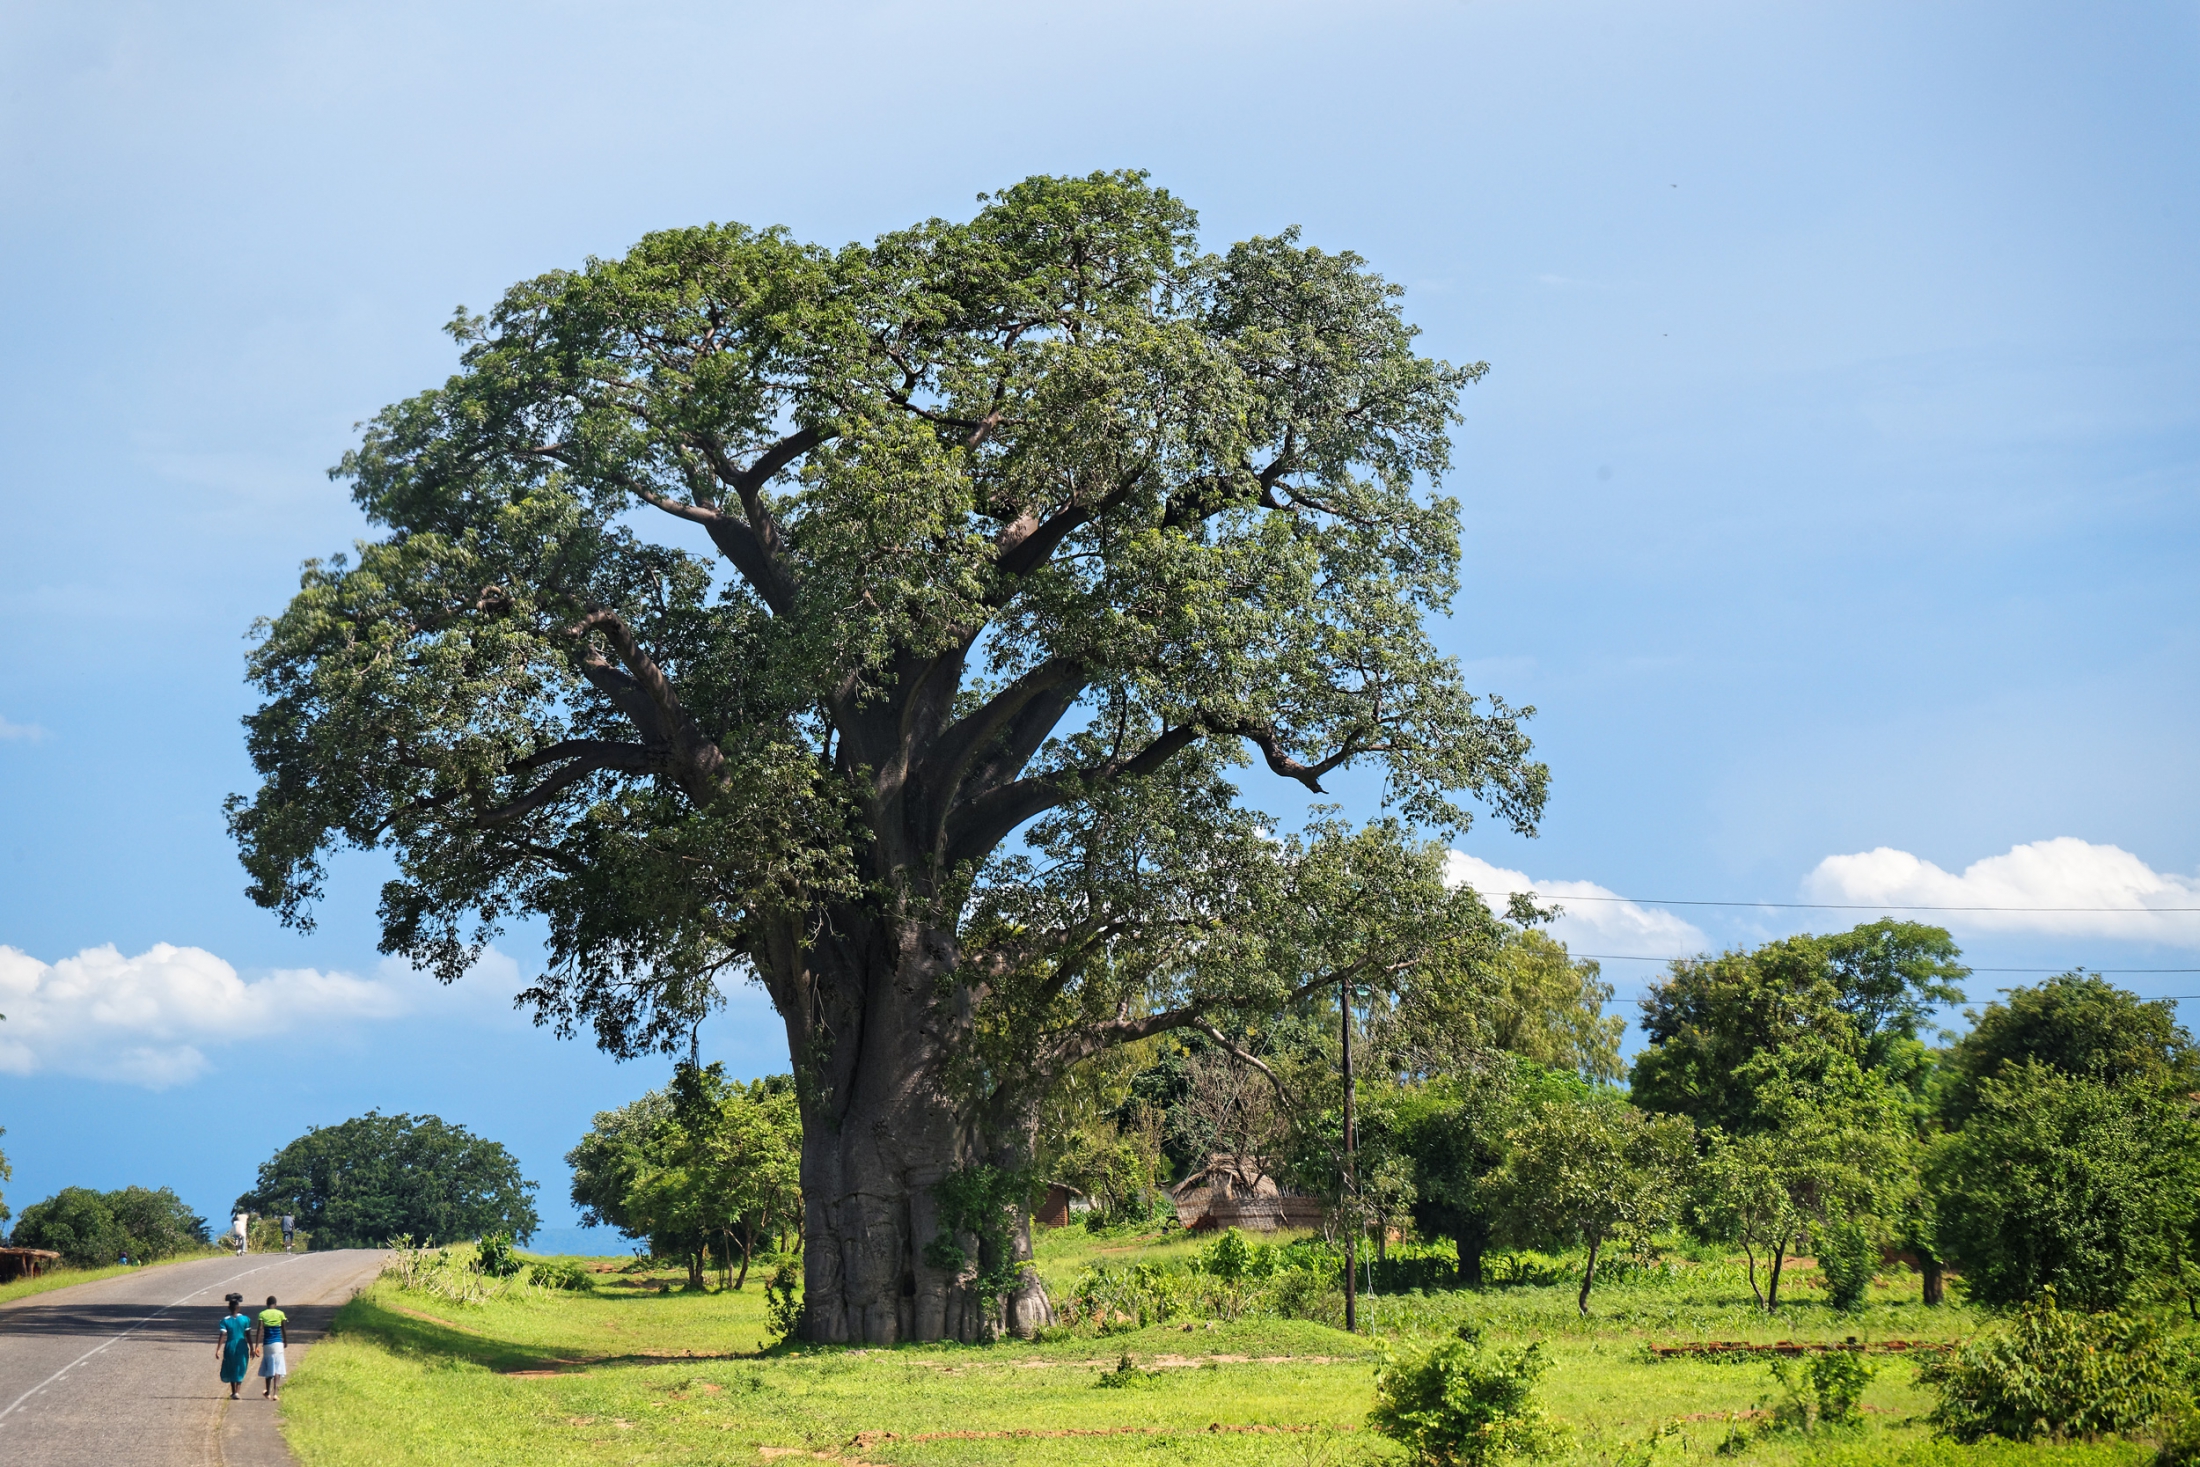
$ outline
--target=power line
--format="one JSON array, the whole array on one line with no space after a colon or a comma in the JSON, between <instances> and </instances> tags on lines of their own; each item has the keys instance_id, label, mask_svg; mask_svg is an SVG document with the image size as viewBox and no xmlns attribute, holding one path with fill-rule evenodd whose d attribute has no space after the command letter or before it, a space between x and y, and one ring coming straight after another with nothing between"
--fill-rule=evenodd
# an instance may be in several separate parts
<instances>
[{"instance_id":1,"label":"power line","mask_svg":"<svg viewBox=\"0 0 2200 1467\"><path fill-rule=\"evenodd\" d=\"M2095 968L2085 965L2069 965L2062 967L1972 967L1968 971L1976 973L2057 974L2074 971L2081 967L2088 972L2106 975L2151 974L2187 974L2200 973L2200 967ZM1572 957L1605 961L1635 961L1656 962L1689 961L1693 959L1671 955L1662 956L1571 953Z\"/></svg>"},{"instance_id":2,"label":"power line","mask_svg":"<svg viewBox=\"0 0 2200 1467\"><path fill-rule=\"evenodd\" d=\"M2115 913L2141 915L2200 913L2200 907L2062 906L1971 906L1871 903L1832 903L1640 898L1614 895L1558 895L1530 891L1522 893L1490 893L1486 895L1522 895L1558 903L1584 901L1619 902L1647 906L1693 906L1822 910L2041 913Z\"/></svg>"}]
</instances>

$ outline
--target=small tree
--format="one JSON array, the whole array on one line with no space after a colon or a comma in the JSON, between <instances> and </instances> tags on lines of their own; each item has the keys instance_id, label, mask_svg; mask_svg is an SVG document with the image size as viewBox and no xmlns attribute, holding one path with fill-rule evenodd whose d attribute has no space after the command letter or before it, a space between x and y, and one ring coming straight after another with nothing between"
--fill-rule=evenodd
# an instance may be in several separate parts
<instances>
[{"instance_id":1,"label":"small tree","mask_svg":"<svg viewBox=\"0 0 2200 1467\"><path fill-rule=\"evenodd\" d=\"M1576 1306L1584 1318L1602 1245L1615 1237L1625 1237L1646 1249L1651 1233L1677 1216L1693 1158L1694 1132L1684 1117L1649 1117L1629 1106L1594 1098L1550 1104L1509 1135L1510 1156L1493 1182L1503 1200L1508 1226L1519 1235L1566 1246L1578 1243L1588 1250Z\"/></svg>"},{"instance_id":2,"label":"small tree","mask_svg":"<svg viewBox=\"0 0 2200 1467\"><path fill-rule=\"evenodd\" d=\"M1714 1131L1699 1169L1690 1208L1695 1229L1709 1241L1739 1245L1745 1253L1749 1282L1761 1310L1776 1311L1782 1263L1805 1222L1780 1171L1780 1138L1767 1134L1733 1137ZM1760 1256L1768 1272L1762 1283L1759 1276Z\"/></svg>"},{"instance_id":3,"label":"small tree","mask_svg":"<svg viewBox=\"0 0 2200 1467\"><path fill-rule=\"evenodd\" d=\"M151 1189L133 1186L105 1193L82 1187L64 1188L53 1196L25 1208L11 1236L15 1246L43 1248L58 1252L71 1264L82 1267L107 1265L126 1255L137 1261L155 1261L209 1242L206 1220L191 1213L171 1188Z\"/></svg>"},{"instance_id":4,"label":"small tree","mask_svg":"<svg viewBox=\"0 0 2200 1467\"><path fill-rule=\"evenodd\" d=\"M65 1262L82 1268L112 1264L127 1247L127 1240L103 1194L90 1188L66 1187L45 1200L26 1206L10 1237L15 1246L41 1248L61 1254Z\"/></svg>"},{"instance_id":5,"label":"small tree","mask_svg":"<svg viewBox=\"0 0 2200 1467\"><path fill-rule=\"evenodd\" d=\"M704 1067L681 1066L672 1085L614 1112L599 1113L595 1126L568 1158L575 1170L574 1194L590 1221L614 1224L631 1237L647 1237L655 1253L686 1258L691 1285L702 1285L704 1256L715 1249L725 1260L732 1287L743 1287L759 1241L799 1213L799 1115L786 1076L741 1083L727 1081L721 1064ZM737 1251L741 1259L737 1276L732 1261Z\"/></svg>"},{"instance_id":6,"label":"small tree","mask_svg":"<svg viewBox=\"0 0 2200 1467\"><path fill-rule=\"evenodd\" d=\"M2171 1267L2195 1221L2194 1179L2200 1176L2200 1136L2183 1095L2166 1092L2143 1075L2118 1084L2072 1075L2038 1061L2024 1061L1980 1082L1964 1128L1936 1145L1928 1164L1937 1240L1962 1266L1972 1298L1997 1306L2022 1302L2047 1287L2083 1309L2115 1308L2143 1282Z\"/></svg>"}]
</instances>

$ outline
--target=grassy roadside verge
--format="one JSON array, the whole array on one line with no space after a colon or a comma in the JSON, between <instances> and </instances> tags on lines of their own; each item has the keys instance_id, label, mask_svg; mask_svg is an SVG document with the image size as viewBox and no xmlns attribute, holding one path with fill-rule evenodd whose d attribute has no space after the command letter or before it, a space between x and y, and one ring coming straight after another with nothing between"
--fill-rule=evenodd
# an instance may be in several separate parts
<instances>
[{"instance_id":1,"label":"grassy roadside verge","mask_svg":"<svg viewBox=\"0 0 2200 1467\"><path fill-rule=\"evenodd\" d=\"M1362 1428L1378 1354L1475 1322L1501 1338L1543 1338L1555 1357L1543 1400L1573 1432L1570 1461L1643 1467L1682 1462L1793 1464L2145 1463L2151 1450L2133 1445L1964 1448L1932 1440L1916 1418L1930 1405L1906 1359L1887 1358L1865 1398L1866 1426L1830 1437L1761 1439L1719 1450L1770 1391L1763 1362L1655 1359L1646 1344L1695 1339L1948 1339L1977 1325L1965 1310L1926 1311L1890 1284L1862 1316L1842 1316L1801 1301L1770 1322L1749 1310L1746 1287L1709 1268L1672 1282L1600 1287L1592 1321L1577 1319L1570 1285L1386 1296L1374 1303L1381 1339L1354 1338L1314 1322L1269 1318L1066 1335L1034 1344L769 1351L759 1281L740 1293L683 1293L676 1274L605 1275L594 1294L526 1293L469 1305L384 1280L347 1305L285 1391L285 1433L305 1467L760 1463L817 1453L847 1464L1265 1463L1336 1467L1398 1459ZM1136 1240L1048 1238L1049 1274L1084 1257L1120 1256ZM1124 1354L1143 1371L1127 1389L1098 1385Z\"/></svg>"},{"instance_id":2,"label":"grassy roadside verge","mask_svg":"<svg viewBox=\"0 0 2200 1467\"><path fill-rule=\"evenodd\" d=\"M211 1247L205 1250L182 1254L145 1265L112 1265L91 1269L59 1268L34 1278L20 1279L0 1286L0 1306L51 1291L120 1276L223 1255L228 1250Z\"/></svg>"}]
</instances>

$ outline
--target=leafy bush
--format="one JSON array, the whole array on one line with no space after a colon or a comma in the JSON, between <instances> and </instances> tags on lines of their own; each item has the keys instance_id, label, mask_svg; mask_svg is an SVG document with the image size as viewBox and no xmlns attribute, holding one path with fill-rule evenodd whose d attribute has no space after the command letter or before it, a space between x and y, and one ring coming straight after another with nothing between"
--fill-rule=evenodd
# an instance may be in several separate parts
<instances>
[{"instance_id":1,"label":"leafy bush","mask_svg":"<svg viewBox=\"0 0 2200 1467\"><path fill-rule=\"evenodd\" d=\"M2200 1166L2200 1133L2184 1096L2135 1080L2113 1085L2027 1061L1977 1083L1977 1101L1962 1130L1938 1143L1928 1166L1937 1248L1960 1261L1971 1299L1994 1305L2020 1304L2051 1284L2063 1299L2089 1309L2116 1309L2173 1264L2195 1219L2195 1197L2189 1179Z\"/></svg>"},{"instance_id":2,"label":"leafy bush","mask_svg":"<svg viewBox=\"0 0 2200 1467\"><path fill-rule=\"evenodd\" d=\"M778 1264L766 1284L766 1305L768 1324L773 1332L782 1339L794 1337L800 1328L802 1311L799 1295L802 1278L800 1265L794 1259L785 1259Z\"/></svg>"},{"instance_id":3,"label":"leafy bush","mask_svg":"<svg viewBox=\"0 0 2200 1467\"><path fill-rule=\"evenodd\" d=\"M1879 1252L1870 1235L1854 1221L1843 1221L1821 1230L1816 1242L1817 1263L1832 1306L1841 1312L1854 1312L1862 1306L1874 1274Z\"/></svg>"},{"instance_id":4,"label":"leafy bush","mask_svg":"<svg viewBox=\"0 0 2200 1467\"><path fill-rule=\"evenodd\" d=\"M1773 1431L1796 1431L1808 1434L1821 1429L1861 1424L1860 1398L1877 1372L1858 1349L1825 1351L1806 1360L1783 1358L1772 1360L1770 1368L1778 1394L1770 1404L1770 1426Z\"/></svg>"},{"instance_id":5,"label":"leafy bush","mask_svg":"<svg viewBox=\"0 0 2200 1467\"><path fill-rule=\"evenodd\" d=\"M2152 1323L2111 1313L2089 1314L2061 1309L2051 1288L2005 1323L1980 1335L1953 1357L1924 1368L1920 1381L1939 1390L1942 1399L1929 1418L1941 1433L1966 1444L1992 1436L2021 1441L2089 1438L2144 1430L2173 1398L2168 1363L2159 1331Z\"/></svg>"},{"instance_id":6,"label":"leafy bush","mask_svg":"<svg viewBox=\"0 0 2200 1467\"><path fill-rule=\"evenodd\" d=\"M528 1271L528 1281L535 1286L559 1290L592 1291L595 1287L594 1277L586 1267L575 1260L541 1260L532 1264Z\"/></svg>"},{"instance_id":7,"label":"leafy bush","mask_svg":"<svg viewBox=\"0 0 2200 1467\"><path fill-rule=\"evenodd\" d=\"M1130 1328L1167 1322L1189 1311L1194 1299L1190 1275L1178 1270L1150 1263L1114 1267L1103 1263L1088 1266L1077 1279L1065 1304L1065 1322L1088 1324L1106 1331L1115 1327Z\"/></svg>"},{"instance_id":8,"label":"leafy bush","mask_svg":"<svg viewBox=\"0 0 2200 1467\"><path fill-rule=\"evenodd\" d=\"M1540 1342L1521 1348L1489 1349L1473 1326L1462 1326L1455 1337L1419 1354L1386 1360L1377 1373L1375 1406L1368 1419L1374 1430L1403 1446L1420 1467L1452 1467L1496 1462L1508 1453L1539 1457L1556 1450L1562 1436L1534 1398L1534 1386L1550 1365Z\"/></svg>"},{"instance_id":9,"label":"leafy bush","mask_svg":"<svg viewBox=\"0 0 2200 1467\"><path fill-rule=\"evenodd\" d=\"M1095 1387L1109 1389L1124 1389L1152 1383L1160 1378L1161 1372L1157 1370L1148 1370L1137 1367L1125 1351L1114 1369L1103 1373L1094 1382Z\"/></svg>"},{"instance_id":10,"label":"leafy bush","mask_svg":"<svg viewBox=\"0 0 2200 1467\"><path fill-rule=\"evenodd\" d=\"M502 1231L491 1231L481 1237L473 1266L476 1271L494 1278L509 1278L517 1276L525 1267L524 1261L517 1256L509 1233Z\"/></svg>"}]
</instances>

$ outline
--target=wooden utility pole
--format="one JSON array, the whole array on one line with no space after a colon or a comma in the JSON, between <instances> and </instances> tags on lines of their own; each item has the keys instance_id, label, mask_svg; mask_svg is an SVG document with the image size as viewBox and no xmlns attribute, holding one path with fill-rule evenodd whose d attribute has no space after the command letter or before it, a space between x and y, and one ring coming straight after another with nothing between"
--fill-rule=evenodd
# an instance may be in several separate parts
<instances>
[{"instance_id":1,"label":"wooden utility pole","mask_svg":"<svg viewBox=\"0 0 2200 1467\"><path fill-rule=\"evenodd\" d=\"M1354 1089L1349 982L1340 982L1340 1001L1343 1090L1344 1195L1347 1226L1345 1233L1346 1288L1345 1293L1345 1330L1356 1334L1356 1245L1359 1226L1355 1162Z\"/></svg>"}]
</instances>

